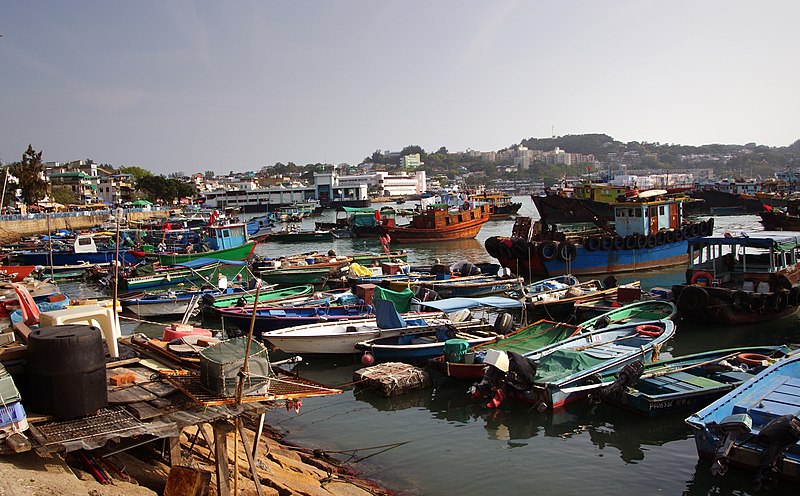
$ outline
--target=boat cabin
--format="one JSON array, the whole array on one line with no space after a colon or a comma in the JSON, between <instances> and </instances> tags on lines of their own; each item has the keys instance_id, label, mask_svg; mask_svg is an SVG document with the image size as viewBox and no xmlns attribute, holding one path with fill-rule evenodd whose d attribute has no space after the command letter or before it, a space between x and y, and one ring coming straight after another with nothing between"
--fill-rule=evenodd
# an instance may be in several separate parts
<instances>
[{"instance_id":1,"label":"boat cabin","mask_svg":"<svg viewBox=\"0 0 800 496\"><path fill-rule=\"evenodd\" d=\"M601 183L592 183L590 184L582 184L574 186L573 191L573 197L580 199L589 200L605 203L611 203L619 201L620 197L628 197L638 193L638 191L624 186L617 186Z\"/></svg>"},{"instance_id":2,"label":"boat cabin","mask_svg":"<svg viewBox=\"0 0 800 496\"><path fill-rule=\"evenodd\" d=\"M97 253L97 246L94 239L92 235L78 235L73 243L74 253Z\"/></svg>"},{"instance_id":3,"label":"boat cabin","mask_svg":"<svg viewBox=\"0 0 800 496\"><path fill-rule=\"evenodd\" d=\"M208 226L207 231L206 242L213 251L237 247L247 243L247 234L245 224L230 224L219 226Z\"/></svg>"},{"instance_id":4,"label":"boat cabin","mask_svg":"<svg viewBox=\"0 0 800 496\"><path fill-rule=\"evenodd\" d=\"M619 236L624 236L640 234L648 235L657 233L660 229L676 229L681 227L683 215L683 208L681 200L668 199L649 201L645 199L641 201L630 201L614 203L615 230Z\"/></svg>"},{"instance_id":5,"label":"boat cabin","mask_svg":"<svg viewBox=\"0 0 800 496\"><path fill-rule=\"evenodd\" d=\"M451 225L455 226L461 223L490 216L490 208L488 204L477 205L473 209L454 211L447 204L437 203L428 206L422 213L415 216L412 221L409 227L419 229L444 229Z\"/></svg>"},{"instance_id":6,"label":"boat cabin","mask_svg":"<svg viewBox=\"0 0 800 496\"><path fill-rule=\"evenodd\" d=\"M775 291L788 280L791 286L800 281L800 232L760 232L749 235L704 237L690 243L690 261L687 276L692 282L714 286L725 286L743 290L764 293Z\"/></svg>"}]
</instances>

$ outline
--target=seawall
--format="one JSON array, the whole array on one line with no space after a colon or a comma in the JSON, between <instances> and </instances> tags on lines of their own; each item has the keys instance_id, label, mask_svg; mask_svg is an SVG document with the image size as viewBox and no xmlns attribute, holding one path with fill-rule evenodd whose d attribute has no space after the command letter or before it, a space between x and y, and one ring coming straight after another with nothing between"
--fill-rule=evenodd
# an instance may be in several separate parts
<instances>
[{"instance_id":1,"label":"seawall","mask_svg":"<svg viewBox=\"0 0 800 496\"><path fill-rule=\"evenodd\" d=\"M25 236L48 233L48 218L43 218L7 220L0 221L0 243L4 244L13 243ZM75 230L86 229L100 225L110 217L108 212L97 214L90 212L84 212L89 215L65 216L54 216L49 218L49 225L50 231L56 231L60 229ZM130 221L142 220L160 217L166 217L170 214L168 210L155 210L151 211L145 211L125 212L125 217Z\"/></svg>"}]
</instances>

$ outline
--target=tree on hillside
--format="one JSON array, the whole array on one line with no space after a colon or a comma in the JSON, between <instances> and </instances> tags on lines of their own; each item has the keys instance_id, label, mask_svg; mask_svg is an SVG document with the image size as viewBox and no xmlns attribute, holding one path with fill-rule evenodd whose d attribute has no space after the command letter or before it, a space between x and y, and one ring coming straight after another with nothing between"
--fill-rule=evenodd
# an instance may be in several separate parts
<instances>
[{"instance_id":1,"label":"tree on hillside","mask_svg":"<svg viewBox=\"0 0 800 496\"><path fill-rule=\"evenodd\" d=\"M404 156L412 154L419 154L422 161L426 158L426 154L425 150L421 147L416 145L405 146L399 155Z\"/></svg>"},{"instance_id":2,"label":"tree on hillside","mask_svg":"<svg viewBox=\"0 0 800 496\"><path fill-rule=\"evenodd\" d=\"M51 192L50 197L52 201L65 205L78 203L78 198L76 194L70 186L63 185L61 186L55 186L51 188Z\"/></svg>"},{"instance_id":3,"label":"tree on hillside","mask_svg":"<svg viewBox=\"0 0 800 496\"><path fill-rule=\"evenodd\" d=\"M121 167L118 171L123 174L129 174L133 175L137 182L138 181L145 177L154 175L149 171L137 166L127 166L125 167Z\"/></svg>"},{"instance_id":4,"label":"tree on hillside","mask_svg":"<svg viewBox=\"0 0 800 496\"><path fill-rule=\"evenodd\" d=\"M193 196L196 192L194 186L176 179L169 179L162 176L149 175L137 180L136 187L146 193L148 197L151 201L158 201L171 202L177 199Z\"/></svg>"},{"instance_id":5,"label":"tree on hillside","mask_svg":"<svg viewBox=\"0 0 800 496\"><path fill-rule=\"evenodd\" d=\"M18 179L24 202L29 205L35 204L46 196L47 192L47 183L44 178L44 164L41 160L42 152L36 152L29 143L28 148L22 157L22 161L14 163L9 166L9 172Z\"/></svg>"}]
</instances>

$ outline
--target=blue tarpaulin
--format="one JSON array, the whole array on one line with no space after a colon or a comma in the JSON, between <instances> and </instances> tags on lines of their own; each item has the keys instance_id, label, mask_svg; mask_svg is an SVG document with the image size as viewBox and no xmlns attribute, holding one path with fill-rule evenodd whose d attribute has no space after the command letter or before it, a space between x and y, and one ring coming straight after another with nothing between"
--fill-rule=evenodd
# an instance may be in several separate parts
<instances>
[{"instance_id":1,"label":"blue tarpaulin","mask_svg":"<svg viewBox=\"0 0 800 496\"><path fill-rule=\"evenodd\" d=\"M181 263L175 265L191 268L196 268L219 262L225 264L229 265L242 266L247 265L247 261L239 261L225 260L214 258L207 257L203 257Z\"/></svg>"},{"instance_id":2,"label":"blue tarpaulin","mask_svg":"<svg viewBox=\"0 0 800 496\"><path fill-rule=\"evenodd\" d=\"M418 302L420 306L425 306L449 313L459 310L484 307L499 309L507 309L522 308L523 304L520 301L509 298L497 296L469 298L463 297L448 298L434 301Z\"/></svg>"}]
</instances>

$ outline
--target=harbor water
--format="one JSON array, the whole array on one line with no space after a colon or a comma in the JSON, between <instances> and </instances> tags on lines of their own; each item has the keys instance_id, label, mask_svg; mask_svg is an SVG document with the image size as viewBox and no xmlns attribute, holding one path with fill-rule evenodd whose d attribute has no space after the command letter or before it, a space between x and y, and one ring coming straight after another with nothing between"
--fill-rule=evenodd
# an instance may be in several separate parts
<instances>
[{"instance_id":1,"label":"harbor water","mask_svg":"<svg viewBox=\"0 0 800 496\"><path fill-rule=\"evenodd\" d=\"M609 406L579 402L556 412L536 413L529 405L508 401L496 410L469 399L466 392L470 384L453 381L434 374L434 388L386 398L352 387L353 372L362 367L357 356L332 359L308 358L299 368L300 376L344 389L341 395L304 399L299 413L279 408L268 413L268 423L286 434L288 440L310 448L323 450L364 474L402 493L424 495L523 494L600 495L638 494L739 495L753 494L753 474L732 469L723 477L711 476L708 461L698 461L691 430L683 421L692 411L650 420ZM800 329L797 315L764 324L739 327L695 326L678 321L676 336L661 352L673 356L744 345L800 343ZM497 235L510 236L513 220L496 220L485 224L477 239L391 247L407 249L411 264L429 264L439 257L443 262L470 261L493 261L482 246L486 238ZM339 239L331 243L286 244L266 243L256 248L259 255L273 257L316 250L324 253L333 248L340 254L375 252L382 250L376 239ZM643 288L669 287L684 280L684 266L669 269L616 275L620 283L641 279ZM715 217L715 233L762 230L756 215ZM71 282L62 288L91 296L94 286ZM520 215L536 215L530 197L517 197L524 203ZM796 493L796 486L779 483L770 494ZM333 220L333 212L326 212L321 219L304 220L304 227L313 227L313 220ZM135 329L135 323L125 323L126 333Z\"/></svg>"}]
</instances>

